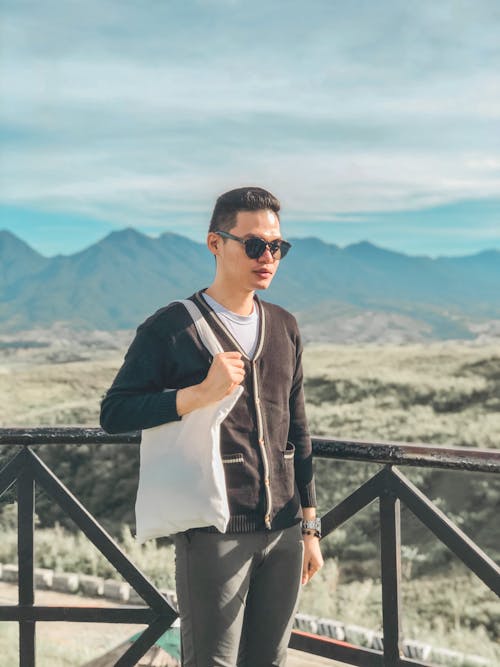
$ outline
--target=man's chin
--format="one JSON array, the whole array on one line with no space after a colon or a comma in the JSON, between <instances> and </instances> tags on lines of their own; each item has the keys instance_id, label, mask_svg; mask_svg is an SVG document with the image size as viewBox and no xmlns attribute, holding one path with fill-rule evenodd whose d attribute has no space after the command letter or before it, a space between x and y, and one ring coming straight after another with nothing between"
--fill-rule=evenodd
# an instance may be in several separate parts
<instances>
[{"instance_id":1,"label":"man's chin","mask_svg":"<svg viewBox=\"0 0 500 667\"><path fill-rule=\"evenodd\" d=\"M274 276L272 276L268 278L261 278L256 281L255 280L255 285L254 289L257 290L266 290L270 285Z\"/></svg>"}]
</instances>

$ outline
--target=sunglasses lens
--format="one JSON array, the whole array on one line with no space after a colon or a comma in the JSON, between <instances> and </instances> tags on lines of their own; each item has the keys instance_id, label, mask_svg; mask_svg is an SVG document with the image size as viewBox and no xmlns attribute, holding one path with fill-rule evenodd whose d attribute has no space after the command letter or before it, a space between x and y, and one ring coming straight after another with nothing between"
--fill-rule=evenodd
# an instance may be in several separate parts
<instances>
[{"instance_id":1,"label":"sunglasses lens","mask_svg":"<svg viewBox=\"0 0 500 667\"><path fill-rule=\"evenodd\" d=\"M279 244L280 251L278 255L279 258L283 259L286 255L291 247L291 244L286 241L280 241Z\"/></svg>"},{"instance_id":2,"label":"sunglasses lens","mask_svg":"<svg viewBox=\"0 0 500 667\"><path fill-rule=\"evenodd\" d=\"M262 239L258 238L252 238L245 241L245 248L247 256L252 259L256 259L262 256L268 246L273 257L279 260L286 256L287 253L291 246L291 244L282 240L278 240L267 243Z\"/></svg>"},{"instance_id":3,"label":"sunglasses lens","mask_svg":"<svg viewBox=\"0 0 500 667\"><path fill-rule=\"evenodd\" d=\"M252 238L245 241L245 248L247 256L252 259L256 259L260 257L264 253L266 249L266 243L263 239L257 238Z\"/></svg>"}]
</instances>

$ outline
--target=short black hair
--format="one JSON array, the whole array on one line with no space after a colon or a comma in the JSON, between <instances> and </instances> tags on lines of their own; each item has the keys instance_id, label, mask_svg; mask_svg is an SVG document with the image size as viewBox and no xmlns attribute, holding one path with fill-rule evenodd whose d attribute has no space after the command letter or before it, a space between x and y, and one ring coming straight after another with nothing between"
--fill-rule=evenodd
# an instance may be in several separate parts
<instances>
[{"instance_id":1,"label":"short black hair","mask_svg":"<svg viewBox=\"0 0 500 667\"><path fill-rule=\"evenodd\" d=\"M214 232L218 230L229 232L236 224L236 216L239 211L246 211L269 210L274 211L279 221L280 202L275 196L268 191L259 187L248 186L231 190L219 196L216 202L209 227L209 232Z\"/></svg>"}]
</instances>

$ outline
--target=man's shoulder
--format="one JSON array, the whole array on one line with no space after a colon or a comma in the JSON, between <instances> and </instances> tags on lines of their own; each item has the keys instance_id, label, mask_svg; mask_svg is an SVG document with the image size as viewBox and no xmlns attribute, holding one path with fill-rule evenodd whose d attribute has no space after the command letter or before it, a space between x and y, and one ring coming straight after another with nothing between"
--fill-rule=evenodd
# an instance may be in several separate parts
<instances>
[{"instance_id":1,"label":"man's shoulder","mask_svg":"<svg viewBox=\"0 0 500 667\"><path fill-rule=\"evenodd\" d=\"M262 300L259 300L265 312L266 316L276 320L282 321L285 325L291 329L296 330L298 329L298 325L296 319L294 315L284 308L276 304Z\"/></svg>"},{"instance_id":2,"label":"man's shoulder","mask_svg":"<svg viewBox=\"0 0 500 667\"><path fill-rule=\"evenodd\" d=\"M180 332L184 330L192 323L192 319L186 308L181 302L176 300L160 308L144 320L139 326L137 331L143 333L149 333L158 337L163 338L167 336L175 336Z\"/></svg>"}]
</instances>

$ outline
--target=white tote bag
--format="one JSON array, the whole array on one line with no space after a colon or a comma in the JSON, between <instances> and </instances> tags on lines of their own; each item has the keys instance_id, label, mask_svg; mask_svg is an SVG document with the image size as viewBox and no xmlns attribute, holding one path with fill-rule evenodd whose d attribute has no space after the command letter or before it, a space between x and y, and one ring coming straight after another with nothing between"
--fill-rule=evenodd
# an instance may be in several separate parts
<instances>
[{"instance_id":1,"label":"white tote bag","mask_svg":"<svg viewBox=\"0 0 500 667\"><path fill-rule=\"evenodd\" d=\"M243 391L243 386L238 386L232 393L221 400L187 414L180 420L143 430L141 440L139 482L135 508L137 541L142 543L149 539L168 535L193 528L213 525L221 532L225 532L229 519L229 513L223 465L220 452L220 425L233 407ZM213 356L223 351L213 332L195 304L189 300L181 300L193 319L203 344Z\"/></svg>"}]
</instances>

